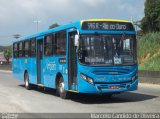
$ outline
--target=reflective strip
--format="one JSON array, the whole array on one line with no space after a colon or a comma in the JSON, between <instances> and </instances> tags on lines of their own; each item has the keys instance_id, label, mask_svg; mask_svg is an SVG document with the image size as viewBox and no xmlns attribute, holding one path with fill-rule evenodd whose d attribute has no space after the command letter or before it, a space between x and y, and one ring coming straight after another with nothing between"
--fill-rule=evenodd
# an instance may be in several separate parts
<instances>
[{"instance_id":1,"label":"reflective strip","mask_svg":"<svg viewBox=\"0 0 160 119\"><path fill-rule=\"evenodd\" d=\"M74 90L67 90L70 92L78 93L78 91Z\"/></svg>"},{"instance_id":2,"label":"reflective strip","mask_svg":"<svg viewBox=\"0 0 160 119\"><path fill-rule=\"evenodd\" d=\"M101 21L106 22L104 21L108 22L106 21L111 22L128 22L129 24L129 21L125 20L112 19L90 19L86 20L81 20L81 26L83 22L87 21L91 21L92 22L93 21L94 22L98 21L97 22Z\"/></svg>"},{"instance_id":3,"label":"reflective strip","mask_svg":"<svg viewBox=\"0 0 160 119\"><path fill-rule=\"evenodd\" d=\"M42 84L38 84L38 86L43 87L45 86Z\"/></svg>"}]
</instances>

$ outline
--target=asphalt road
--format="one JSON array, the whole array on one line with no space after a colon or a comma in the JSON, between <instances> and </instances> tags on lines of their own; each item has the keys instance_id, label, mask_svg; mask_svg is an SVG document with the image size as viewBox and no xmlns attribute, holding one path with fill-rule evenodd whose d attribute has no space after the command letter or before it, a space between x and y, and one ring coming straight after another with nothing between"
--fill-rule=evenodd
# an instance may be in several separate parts
<instances>
[{"instance_id":1,"label":"asphalt road","mask_svg":"<svg viewBox=\"0 0 160 119\"><path fill-rule=\"evenodd\" d=\"M116 95L109 99L105 96L101 96L81 95L73 95L70 99L64 100L56 96L54 91L50 90L45 91L41 89L37 89L36 87L32 90L26 90L24 87L23 82L17 80L13 78L11 73L10 72L6 72L0 71L0 112L23 113L57 113L96 113L114 113L118 112L123 113L123 112L130 113L134 112L134 113L147 112L160 113L160 86L156 85L144 84L139 84L139 88L138 91L124 93L119 95Z\"/></svg>"}]
</instances>

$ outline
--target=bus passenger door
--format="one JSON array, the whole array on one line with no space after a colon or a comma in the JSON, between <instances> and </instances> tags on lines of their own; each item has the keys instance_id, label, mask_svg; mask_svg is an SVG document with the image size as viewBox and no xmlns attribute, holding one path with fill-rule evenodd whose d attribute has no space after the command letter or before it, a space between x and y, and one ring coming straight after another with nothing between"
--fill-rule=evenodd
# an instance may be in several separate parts
<instances>
[{"instance_id":1,"label":"bus passenger door","mask_svg":"<svg viewBox=\"0 0 160 119\"><path fill-rule=\"evenodd\" d=\"M73 31L75 32L68 32L68 75L69 83L68 81L69 85L69 90L77 90L77 59L76 50L77 48L74 44L75 35L77 34L77 31Z\"/></svg>"},{"instance_id":2,"label":"bus passenger door","mask_svg":"<svg viewBox=\"0 0 160 119\"><path fill-rule=\"evenodd\" d=\"M42 79L43 81L42 76L43 78L42 74L43 75L42 71L43 73L43 68L42 64L43 62L43 39L38 39L37 42L37 84L42 84Z\"/></svg>"}]
</instances>

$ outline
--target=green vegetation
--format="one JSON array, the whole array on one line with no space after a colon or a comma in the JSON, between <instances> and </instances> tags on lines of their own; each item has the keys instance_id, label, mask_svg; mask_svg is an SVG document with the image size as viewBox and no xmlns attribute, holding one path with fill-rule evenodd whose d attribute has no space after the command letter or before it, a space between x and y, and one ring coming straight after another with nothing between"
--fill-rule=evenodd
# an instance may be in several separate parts
<instances>
[{"instance_id":1,"label":"green vegetation","mask_svg":"<svg viewBox=\"0 0 160 119\"><path fill-rule=\"evenodd\" d=\"M140 28L141 26L142 33L142 37L138 38L138 55L139 69L142 70L160 70L160 0L146 0L145 3L145 11L144 9L145 15L141 21Z\"/></svg>"},{"instance_id":2,"label":"green vegetation","mask_svg":"<svg viewBox=\"0 0 160 119\"><path fill-rule=\"evenodd\" d=\"M0 46L0 52L2 52L7 49L10 48L12 48L12 46Z\"/></svg>"},{"instance_id":3,"label":"green vegetation","mask_svg":"<svg viewBox=\"0 0 160 119\"><path fill-rule=\"evenodd\" d=\"M50 24L49 29L50 29L60 26L59 24L55 23L51 25Z\"/></svg>"},{"instance_id":4,"label":"green vegetation","mask_svg":"<svg viewBox=\"0 0 160 119\"><path fill-rule=\"evenodd\" d=\"M144 35L139 39L138 40L138 55L139 69L142 70L160 70L160 32L156 32L158 33L149 33Z\"/></svg>"},{"instance_id":5,"label":"green vegetation","mask_svg":"<svg viewBox=\"0 0 160 119\"><path fill-rule=\"evenodd\" d=\"M145 3L145 11L144 9L145 15L141 21L141 27L144 33L153 32L159 32L160 30L160 0L146 0Z\"/></svg>"},{"instance_id":6,"label":"green vegetation","mask_svg":"<svg viewBox=\"0 0 160 119\"><path fill-rule=\"evenodd\" d=\"M12 49L10 48L6 49L5 49L3 53L4 56L8 64L9 64L9 60L12 56Z\"/></svg>"}]
</instances>

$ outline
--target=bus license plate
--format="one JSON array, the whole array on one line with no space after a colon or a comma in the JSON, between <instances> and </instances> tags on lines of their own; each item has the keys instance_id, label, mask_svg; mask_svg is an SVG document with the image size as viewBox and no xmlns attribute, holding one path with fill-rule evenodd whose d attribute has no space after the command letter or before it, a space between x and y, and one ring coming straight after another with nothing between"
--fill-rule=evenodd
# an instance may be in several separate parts
<instances>
[{"instance_id":1,"label":"bus license plate","mask_svg":"<svg viewBox=\"0 0 160 119\"><path fill-rule=\"evenodd\" d=\"M118 86L109 86L109 89L120 89L120 87Z\"/></svg>"}]
</instances>

